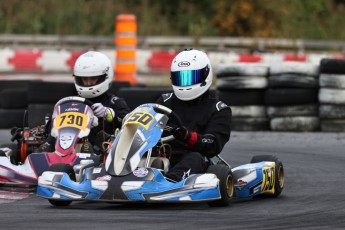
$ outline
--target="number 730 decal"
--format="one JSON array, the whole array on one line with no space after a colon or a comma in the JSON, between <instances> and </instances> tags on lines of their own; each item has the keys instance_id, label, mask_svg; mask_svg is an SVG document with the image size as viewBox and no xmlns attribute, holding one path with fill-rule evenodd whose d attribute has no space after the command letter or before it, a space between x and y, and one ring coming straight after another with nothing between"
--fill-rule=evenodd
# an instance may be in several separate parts
<instances>
[{"instance_id":1,"label":"number 730 decal","mask_svg":"<svg viewBox=\"0 0 345 230\"><path fill-rule=\"evenodd\" d=\"M154 119L153 115L149 114L151 113L143 112L133 112L126 120L124 124L126 125L133 124L142 126L145 130L149 130L148 129L150 125Z\"/></svg>"},{"instance_id":2,"label":"number 730 decal","mask_svg":"<svg viewBox=\"0 0 345 230\"><path fill-rule=\"evenodd\" d=\"M88 116L85 114L73 112L67 112L65 113L60 114L55 118L55 122L54 129L58 130L59 129L66 127L72 127L84 130L87 128L88 120Z\"/></svg>"}]
</instances>

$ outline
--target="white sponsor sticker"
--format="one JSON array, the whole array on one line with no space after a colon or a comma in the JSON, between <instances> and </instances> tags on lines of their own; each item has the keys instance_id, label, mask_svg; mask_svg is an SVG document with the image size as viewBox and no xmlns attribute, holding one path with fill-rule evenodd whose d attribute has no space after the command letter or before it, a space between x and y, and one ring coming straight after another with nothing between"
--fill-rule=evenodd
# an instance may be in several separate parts
<instances>
[{"instance_id":1,"label":"white sponsor sticker","mask_svg":"<svg viewBox=\"0 0 345 230\"><path fill-rule=\"evenodd\" d=\"M148 170L145 168L139 168L135 170L134 170L133 174L137 177L144 177L148 174Z\"/></svg>"},{"instance_id":2,"label":"white sponsor sticker","mask_svg":"<svg viewBox=\"0 0 345 230\"><path fill-rule=\"evenodd\" d=\"M78 157L81 158L86 159L84 158L89 158L91 155L92 154L84 153L77 153Z\"/></svg>"},{"instance_id":3,"label":"white sponsor sticker","mask_svg":"<svg viewBox=\"0 0 345 230\"><path fill-rule=\"evenodd\" d=\"M101 168L94 168L93 170L93 174L96 174L101 172Z\"/></svg>"}]
</instances>

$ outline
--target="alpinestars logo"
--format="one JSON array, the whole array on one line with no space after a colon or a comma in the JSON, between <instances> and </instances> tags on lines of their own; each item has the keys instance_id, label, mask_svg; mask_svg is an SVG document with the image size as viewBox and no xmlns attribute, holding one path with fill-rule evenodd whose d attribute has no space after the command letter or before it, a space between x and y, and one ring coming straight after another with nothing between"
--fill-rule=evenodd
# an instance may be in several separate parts
<instances>
[{"instance_id":1,"label":"alpinestars logo","mask_svg":"<svg viewBox=\"0 0 345 230\"><path fill-rule=\"evenodd\" d=\"M212 143L215 141L213 139L203 138L202 141L202 143Z\"/></svg>"},{"instance_id":2,"label":"alpinestars logo","mask_svg":"<svg viewBox=\"0 0 345 230\"><path fill-rule=\"evenodd\" d=\"M184 172L184 174L182 178L183 179L184 179L190 176L190 173L191 169L190 169L186 172Z\"/></svg>"}]
</instances>

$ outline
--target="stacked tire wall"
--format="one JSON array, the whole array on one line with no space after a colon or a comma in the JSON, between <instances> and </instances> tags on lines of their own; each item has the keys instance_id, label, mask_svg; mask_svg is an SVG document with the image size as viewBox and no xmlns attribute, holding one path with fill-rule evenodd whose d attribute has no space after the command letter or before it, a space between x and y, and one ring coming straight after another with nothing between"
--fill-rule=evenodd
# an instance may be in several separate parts
<instances>
[{"instance_id":1,"label":"stacked tire wall","mask_svg":"<svg viewBox=\"0 0 345 230\"><path fill-rule=\"evenodd\" d=\"M27 108L27 101L28 99L27 94L30 81L1 81L0 96L0 128L11 128L15 126L19 127L23 125L24 112Z\"/></svg>"},{"instance_id":2,"label":"stacked tire wall","mask_svg":"<svg viewBox=\"0 0 345 230\"><path fill-rule=\"evenodd\" d=\"M263 77L265 76L262 65L250 63L232 63L219 65L216 69L216 86L220 99L232 107L233 113L233 130L241 131L246 130L296 131L305 132L316 131L345 132L345 60L323 58L319 64L293 61L289 62L275 62L267 66L267 85ZM268 120L268 128L264 126L266 120ZM261 122L261 126L257 124Z\"/></svg>"},{"instance_id":3,"label":"stacked tire wall","mask_svg":"<svg viewBox=\"0 0 345 230\"><path fill-rule=\"evenodd\" d=\"M76 96L77 94L74 83L68 82L56 82L34 81L22 81L19 80L15 81L0 81L1 86L0 95L0 129L6 129L14 127L23 127L24 123L24 114L27 110L27 121L26 125L30 127L35 127L44 124L46 115L52 115L55 104L62 98L69 96ZM130 87L130 82L114 82L109 91L112 93L117 94L120 88Z\"/></svg>"},{"instance_id":4,"label":"stacked tire wall","mask_svg":"<svg viewBox=\"0 0 345 230\"><path fill-rule=\"evenodd\" d=\"M345 60L329 59L322 59L319 64L296 62L278 62L270 64L250 63L240 63L220 64L215 69L216 78L214 87L220 99L232 108L233 114L232 129L236 131L295 131L308 132L312 131L345 132ZM63 97L77 95L74 84L66 82L24 81L1 81L0 96L0 129L5 129L23 125L24 117L24 111L28 110L28 122L30 127L43 124L46 114L52 114L55 103ZM155 102L161 94L171 92L171 87L158 87L132 86L127 82L114 82L110 92L125 99L132 110L142 103Z\"/></svg>"},{"instance_id":5,"label":"stacked tire wall","mask_svg":"<svg viewBox=\"0 0 345 230\"><path fill-rule=\"evenodd\" d=\"M329 132L345 132L345 61L341 60L323 59L320 63L320 76L319 81L320 85L319 98L320 103L319 112L320 117L321 121L321 130Z\"/></svg>"},{"instance_id":6,"label":"stacked tire wall","mask_svg":"<svg viewBox=\"0 0 345 230\"><path fill-rule=\"evenodd\" d=\"M267 113L270 120L270 128L274 131L315 131L319 130L318 103L318 66L310 63L288 62L283 62L279 63L275 63L270 66L269 77L269 88L265 94L265 103L267 107Z\"/></svg>"},{"instance_id":7,"label":"stacked tire wall","mask_svg":"<svg viewBox=\"0 0 345 230\"><path fill-rule=\"evenodd\" d=\"M233 115L232 120L232 130L245 131L269 130L269 121L267 117L264 102L264 95L268 85L267 75L268 73L268 66L264 65L256 64L232 63L234 64L229 64L219 65L216 71L217 80L216 83L216 87L220 99L232 108Z\"/></svg>"}]
</instances>

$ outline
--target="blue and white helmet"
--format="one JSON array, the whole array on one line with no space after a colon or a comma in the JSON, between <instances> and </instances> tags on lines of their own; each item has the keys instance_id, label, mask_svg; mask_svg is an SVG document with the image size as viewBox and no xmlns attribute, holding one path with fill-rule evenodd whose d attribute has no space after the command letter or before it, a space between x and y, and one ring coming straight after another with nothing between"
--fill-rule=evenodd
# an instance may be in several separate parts
<instances>
[{"instance_id":1,"label":"blue and white helmet","mask_svg":"<svg viewBox=\"0 0 345 230\"><path fill-rule=\"evenodd\" d=\"M172 87L175 94L180 100L187 101L192 100L202 95L209 89L212 84L213 75L210 61L208 57L204 52L197 50L192 49L188 49L181 52L173 59L171 66L171 75Z\"/></svg>"},{"instance_id":2,"label":"blue and white helmet","mask_svg":"<svg viewBox=\"0 0 345 230\"><path fill-rule=\"evenodd\" d=\"M94 51L88 51L80 56L76 61L73 71L73 75L75 78L75 86L78 93L80 97L87 98L93 98L101 95L107 91L111 86L113 80L114 74L112 63L108 57L102 53ZM91 78L98 77L96 84L91 86L84 86L82 79L85 78Z\"/></svg>"}]
</instances>

